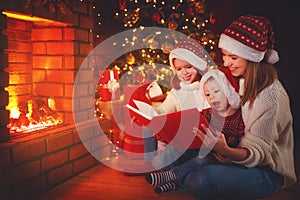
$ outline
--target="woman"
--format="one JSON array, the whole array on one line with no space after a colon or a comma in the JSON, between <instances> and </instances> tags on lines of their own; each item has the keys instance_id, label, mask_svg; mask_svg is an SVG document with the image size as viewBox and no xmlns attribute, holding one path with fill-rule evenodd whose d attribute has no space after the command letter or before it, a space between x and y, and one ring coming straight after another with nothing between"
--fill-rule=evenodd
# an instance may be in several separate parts
<instances>
[{"instance_id":1,"label":"woman","mask_svg":"<svg viewBox=\"0 0 300 200\"><path fill-rule=\"evenodd\" d=\"M205 145L218 153L216 159L221 163L208 165L198 168L189 174L185 180L186 188L194 195L202 199L209 198L250 199L263 197L271 195L283 188L288 186L296 182L296 178L294 166L293 147L294 143L293 139L292 118L288 95L278 79L277 73L273 65L279 60L277 52L273 49L274 43L274 35L271 24L267 18L260 16L242 16L227 27L220 37L219 46L223 54L224 66L230 69L233 76L240 78L240 93L242 94L241 105L243 118L245 125L245 134L237 148L232 148L227 145L225 141L224 136L221 132L214 131L208 127L204 127L205 133L195 128L195 134L203 140Z\"/></svg>"}]
</instances>

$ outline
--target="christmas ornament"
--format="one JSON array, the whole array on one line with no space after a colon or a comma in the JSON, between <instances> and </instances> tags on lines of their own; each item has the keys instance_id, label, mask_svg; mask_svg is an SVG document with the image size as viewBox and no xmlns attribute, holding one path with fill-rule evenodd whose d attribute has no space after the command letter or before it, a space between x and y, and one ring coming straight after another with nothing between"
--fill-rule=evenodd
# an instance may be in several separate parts
<instances>
[{"instance_id":1,"label":"christmas ornament","mask_svg":"<svg viewBox=\"0 0 300 200\"><path fill-rule=\"evenodd\" d=\"M217 19L213 17L213 13L210 13L210 16L209 20L211 24L215 24L217 21Z\"/></svg>"},{"instance_id":2,"label":"christmas ornament","mask_svg":"<svg viewBox=\"0 0 300 200\"><path fill-rule=\"evenodd\" d=\"M159 22L161 18L160 14L158 12L154 12L156 13L153 13L152 18L153 21L155 22Z\"/></svg>"},{"instance_id":3,"label":"christmas ornament","mask_svg":"<svg viewBox=\"0 0 300 200\"><path fill-rule=\"evenodd\" d=\"M190 5L188 9L188 13L193 16L195 13L195 6L194 5Z\"/></svg>"},{"instance_id":4,"label":"christmas ornament","mask_svg":"<svg viewBox=\"0 0 300 200\"><path fill-rule=\"evenodd\" d=\"M130 65L133 65L135 62L135 56L131 53L129 53L126 58L126 63Z\"/></svg>"},{"instance_id":5,"label":"christmas ornament","mask_svg":"<svg viewBox=\"0 0 300 200\"><path fill-rule=\"evenodd\" d=\"M201 14L205 13L206 7L205 3L203 2L196 2L195 5L196 13L197 11L200 15Z\"/></svg>"},{"instance_id":6,"label":"christmas ornament","mask_svg":"<svg viewBox=\"0 0 300 200\"><path fill-rule=\"evenodd\" d=\"M168 54L169 54L173 46L170 42L166 41L168 42L165 42L163 43L161 48L163 52L163 53Z\"/></svg>"},{"instance_id":7,"label":"christmas ornament","mask_svg":"<svg viewBox=\"0 0 300 200\"><path fill-rule=\"evenodd\" d=\"M126 7L126 0L119 0L119 6L120 10L124 11Z\"/></svg>"},{"instance_id":8,"label":"christmas ornament","mask_svg":"<svg viewBox=\"0 0 300 200\"><path fill-rule=\"evenodd\" d=\"M150 37L147 41L147 43L152 50L153 48L153 50L158 48L158 42L153 38L155 37Z\"/></svg>"},{"instance_id":9,"label":"christmas ornament","mask_svg":"<svg viewBox=\"0 0 300 200\"><path fill-rule=\"evenodd\" d=\"M139 19L139 14L140 13L136 12L132 15L131 16L131 20L132 24L138 23L137 22Z\"/></svg>"},{"instance_id":10,"label":"christmas ornament","mask_svg":"<svg viewBox=\"0 0 300 200\"><path fill-rule=\"evenodd\" d=\"M175 20L171 20L168 24L168 29L172 30L176 30L178 28L178 24Z\"/></svg>"}]
</instances>

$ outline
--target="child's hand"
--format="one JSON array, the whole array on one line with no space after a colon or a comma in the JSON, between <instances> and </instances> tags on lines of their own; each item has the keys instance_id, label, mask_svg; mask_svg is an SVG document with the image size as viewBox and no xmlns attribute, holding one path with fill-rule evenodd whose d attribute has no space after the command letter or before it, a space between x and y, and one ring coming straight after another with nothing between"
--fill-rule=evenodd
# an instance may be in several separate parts
<instances>
[{"instance_id":1,"label":"child's hand","mask_svg":"<svg viewBox=\"0 0 300 200\"><path fill-rule=\"evenodd\" d=\"M209 148L221 154L228 146L226 142L226 139L223 133L219 131L215 130L210 127L207 127L201 123L202 129L201 131L198 127L194 127L193 130L194 134L201 139L202 143L202 147L207 148Z\"/></svg>"},{"instance_id":2,"label":"child's hand","mask_svg":"<svg viewBox=\"0 0 300 200\"><path fill-rule=\"evenodd\" d=\"M193 127L193 132L196 136L200 138L202 142L202 148L208 148L213 149L218 140L219 136L218 132L209 127L204 126L206 125L201 124L202 128L202 129L197 128L199 127Z\"/></svg>"}]
</instances>

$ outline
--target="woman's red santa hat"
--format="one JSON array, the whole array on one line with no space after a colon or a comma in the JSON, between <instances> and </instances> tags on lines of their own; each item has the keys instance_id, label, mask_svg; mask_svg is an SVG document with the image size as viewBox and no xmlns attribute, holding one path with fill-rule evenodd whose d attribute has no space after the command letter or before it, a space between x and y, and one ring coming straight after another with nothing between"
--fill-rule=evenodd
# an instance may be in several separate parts
<instances>
[{"instance_id":1,"label":"woman's red santa hat","mask_svg":"<svg viewBox=\"0 0 300 200\"><path fill-rule=\"evenodd\" d=\"M274 34L272 26L270 22L266 17L260 16L244 15L246 16L242 16L227 27L221 35L218 44L219 48L223 49L231 53L248 60L255 62L259 62L263 60L269 63L273 64L279 61L278 52L274 48Z\"/></svg>"}]
</instances>

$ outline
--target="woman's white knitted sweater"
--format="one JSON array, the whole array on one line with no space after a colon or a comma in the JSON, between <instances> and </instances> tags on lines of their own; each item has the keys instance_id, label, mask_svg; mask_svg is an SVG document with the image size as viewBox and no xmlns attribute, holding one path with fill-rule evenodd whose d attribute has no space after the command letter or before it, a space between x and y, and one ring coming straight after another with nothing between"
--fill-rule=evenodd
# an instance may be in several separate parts
<instances>
[{"instance_id":1,"label":"woman's white knitted sweater","mask_svg":"<svg viewBox=\"0 0 300 200\"><path fill-rule=\"evenodd\" d=\"M295 183L297 180L294 167L294 157L293 153L294 143L292 124L293 119L291 114L289 98L285 90L280 82L277 79L273 84L266 88L259 94L254 102L253 107L249 109L249 101L242 108L242 114L245 125L245 135L241 141L240 146L249 149L250 155L245 161L236 162L247 167L251 167L268 165L275 171L281 174L285 177L285 186Z\"/></svg>"}]
</instances>

